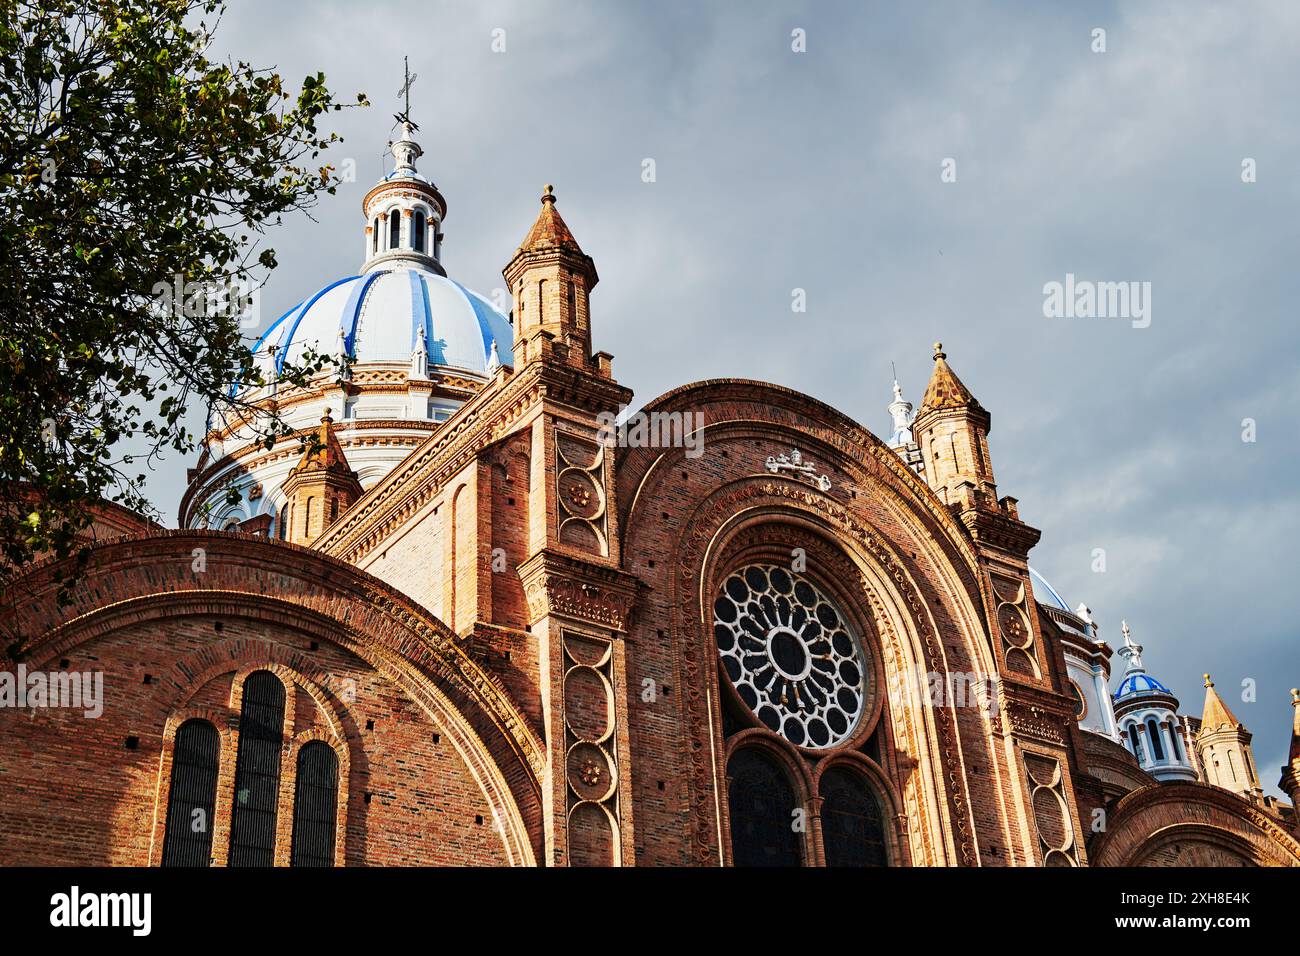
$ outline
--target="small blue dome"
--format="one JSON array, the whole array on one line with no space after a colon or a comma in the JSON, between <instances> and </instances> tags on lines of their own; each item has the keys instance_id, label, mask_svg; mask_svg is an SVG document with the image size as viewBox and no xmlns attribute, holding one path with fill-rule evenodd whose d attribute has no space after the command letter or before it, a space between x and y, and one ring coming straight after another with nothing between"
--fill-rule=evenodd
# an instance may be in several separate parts
<instances>
[{"instance_id":1,"label":"small blue dome","mask_svg":"<svg viewBox=\"0 0 1300 956\"><path fill-rule=\"evenodd\" d=\"M355 362L409 362L423 328L430 367L444 366L487 375L494 341L501 364L512 364L513 330L509 320L480 295L445 277L423 269L394 267L343 278L323 288L279 317L258 340L254 352L264 357L271 346L276 346L276 369L299 358L307 347L327 356L336 353L339 330L343 331L345 348Z\"/></svg>"},{"instance_id":2,"label":"small blue dome","mask_svg":"<svg viewBox=\"0 0 1300 956\"><path fill-rule=\"evenodd\" d=\"M1072 609L1046 579L1045 579L1030 566L1029 570L1036 600L1042 604L1052 606L1070 613L1074 613Z\"/></svg>"},{"instance_id":3,"label":"small blue dome","mask_svg":"<svg viewBox=\"0 0 1300 956\"><path fill-rule=\"evenodd\" d=\"M1115 700L1132 695L1153 693L1166 694L1172 696L1172 692L1163 684L1145 672L1131 674L1125 678L1113 696Z\"/></svg>"}]
</instances>

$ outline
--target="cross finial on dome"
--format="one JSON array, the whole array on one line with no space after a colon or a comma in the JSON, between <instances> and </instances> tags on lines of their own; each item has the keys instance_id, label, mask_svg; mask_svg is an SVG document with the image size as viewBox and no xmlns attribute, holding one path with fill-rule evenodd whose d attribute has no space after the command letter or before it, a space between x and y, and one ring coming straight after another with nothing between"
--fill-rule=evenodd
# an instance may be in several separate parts
<instances>
[{"instance_id":1,"label":"cross finial on dome","mask_svg":"<svg viewBox=\"0 0 1300 956\"><path fill-rule=\"evenodd\" d=\"M1131 636L1131 631L1126 620L1122 620L1121 625L1121 630L1126 646L1132 647L1135 646Z\"/></svg>"}]
</instances>

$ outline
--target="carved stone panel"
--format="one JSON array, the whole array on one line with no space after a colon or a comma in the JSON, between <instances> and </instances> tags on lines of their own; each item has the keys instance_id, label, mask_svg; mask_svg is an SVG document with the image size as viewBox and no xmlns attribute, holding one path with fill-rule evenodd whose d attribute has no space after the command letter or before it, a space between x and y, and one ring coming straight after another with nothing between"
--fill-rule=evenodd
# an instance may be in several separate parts
<instances>
[{"instance_id":1,"label":"carved stone panel","mask_svg":"<svg viewBox=\"0 0 1300 956\"><path fill-rule=\"evenodd\" d=\"M556 534L560 542L594 554L608 555L607 528L607 506L604 477L605 447L601 444L556 431L556 484L558 525Z\"/></svg>"},{"instance_id":2,"label":"carved stone panel","mask_svg":"<svg viewBox=\"0 0 1300 956\"><path fill-rule=\"evenodd\" d=\"M1055 758L1027 752L1024 757L1034 825L1044 866L1079 866L1075 829L1065 789L1060 761Z\"/></svg>"},{"instance_id":3,"label":"carved stone panel","mask_svg":"<svg viewBox=\"0 0 1300 956\"><path fill-rule=\"evenodd\" d=\"M566 751L565 770L568 822L568 856L572 866L611 866L620 863L620 819L617 793L619 777L616 742L617 725L613 665L613 648L609 640L565 630L563 638L565 672L563 690Z\"/></svg>"},{"instance_id":4,"label":"carved stone panel","mask_svg":"<svg viewBox=\"0 0 1300 956\"><path fill-rule=\"evenodd\" d=\"M1026 591L1023 582L996 576L993 581L995 595L997 600L996 618L1001 647L1007 671L1039 679L1043 676L1038 662L1033 629L1030 622Z\"/></svg>"}]
</instances>

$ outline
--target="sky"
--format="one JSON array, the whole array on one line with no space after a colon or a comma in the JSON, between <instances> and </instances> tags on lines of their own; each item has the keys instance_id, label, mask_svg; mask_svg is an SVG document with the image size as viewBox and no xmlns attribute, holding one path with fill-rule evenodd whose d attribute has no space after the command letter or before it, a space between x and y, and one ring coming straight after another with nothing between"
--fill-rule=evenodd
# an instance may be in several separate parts
<instances>
[{"instance_id":1,"label":"sky","mask_svg":"<svg viewBox=\"0 0 1300 956\"><path fill-rule=\"evenodd\" d=\"M1044 533L1030 560L1073 607L1086 602L1112 647L1126 618L1150 671L1174 690L1185 712L1200 715L1205 671L1251 732L1264 787L1274 793L1290 735L1289 687L1300 683L1296 542L1300 539L1300 328L1297 324L1300 148L1294 90L1300 89L1300 5L1293 2L1072 4L951 2L378 2L232 0L214 52L274 67L292 84L319 70L343 101L364 90L373 105L329 117L346 140L330 152L336 166L353 161L357 179L270 236L280 262L263 295L266 322L332 280L358 271L362 247L361 197L382 173L406 55L415 73L411 108L426 153L419 165L449 200L442 260L453 278L491 297L505 264L535 217L543 184L554 183L559 209L601 274L592 299L594 341L641 404L687 381L730 376L773 381L823 399L880 435L888 435L893 361L906 396L918 404L931 368L932 342L942 340L951 366L992 414L991 453L1000 492L1019 498L1021 518ZM1045 316L1045 284L1078 281L1150 283L1146 318ZM188 460L160 468L149 485L156 504L173 523ZM794 289L805 290L806 312L792 312Z\"/></svg>"}]
</instances>

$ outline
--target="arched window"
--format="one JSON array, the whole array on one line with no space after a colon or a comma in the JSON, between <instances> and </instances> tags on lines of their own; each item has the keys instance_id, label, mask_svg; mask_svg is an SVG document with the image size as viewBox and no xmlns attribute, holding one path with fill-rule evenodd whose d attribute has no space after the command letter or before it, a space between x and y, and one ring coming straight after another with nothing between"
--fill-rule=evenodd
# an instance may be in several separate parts
<instances>
[{"instance_id":1,"label":"arched window","mask_svg":"<svg viewBox=\"0 0 1300 956\"><path fill-rule=\"evenodd\" d=\"M401 212L395 209L389 213L389 249L398 249L400 246L400 234Z\"/></svg>"},{"instance_id":2,"label":"arched window","mask_svg":"<svg viewBox=\"0 0 1300 956\"><path fill-rule=\"evenodd\" d=\"M181 725L175 736L171 777L161 866L206 867L211 863L212 829L219 761L220 737L215 727L206 720L191 719Z\"/></svg>"},{"instance_id":3,"label":"arched window","mask_svg":"<svg viewBox=\"0 0 1300 956\"><path fill-rule=\"evenodd\" d=\"M1171 758L1183 763L1186 759L1184 750L1180 736L1179 728L1176 723L1171 722L1168 726L1169 727L1171 742Z\"/></svg>"},{"instance_id":4,"label":"arched window","mask_svg":"<svg viewBox=\"0 0 1300 956\"><path fill-rule=\"evenodd\" d=\"M330 867L334 865L335 836L338 792L338 758L333 748L322 741L314 741L305 745L298 754L291 866L300 867Z\"/></svg>"},{"instance_id":5,"label":"arched window","mask_svg":"<svg viewBox=\"0 0 1300 956\"><path fill-rule=\"evenodd\" d=\"M754 747L737 750L728 763L730 824L733 860L735 866L799 866L801 862L799 837L794 828L795 796L785 773L772 759Z\"/></svg>"},{"instance_id":6,"label":"arched window","mask_svg":"<svg viewBox=\"0 0 1300 956\"><path fill-rule=\"evenodd\" d=\"M287 539L288 533L288 528L289 506L287 503L281 507L278 524L279 539Z\"/></svg>"},{"instance_id":7,"label":"arched window","mask_svg":"<svg viewBox=\"0 0 1300 956\"><path fill-rule=\"evenodd\" d=\"M1155 761L1163 761L1165 758L1163 745L1161 739L1159 727L1154 717L1148 717L1146 724L1147 730L1150 738L1153 756Z\"/></svg>"},{"instance_id":8,"label":"arched window","mask_svg":"<svg viewBox=\"0 0 1300 956\"><path fill-rule=\"evenodd\" d=\"M425 235L426 229L426 218L425 213L421 210L415 210L412 220L413 240L412 244L415 251L420 252L425 252L426 239Z\"/></svg>"},{"instance_id":9,"label":"arched window","mask_svg":"<svg viewBox=\"0 0 1300 956\"><path fill-rule=\"evenodd\" d=\"M1133 723L1128 726L1129 735L1131 742L1131 748L1135 757L1141 762L1143 757L1138 727L1137 723Z\"/></svg>"},{"instance_id":10,"label":"arched window","mask_svg":"<svg viewBox=\"0 0 1300 956\"><path fill-rule=\"evenodd\" d=\"M270 671L258 671L249 675L244 684L232 811L229 866L273 866L286 690L282 682Z\"/></svg>"},{"instance_id":11,"label":"arched window","mask_svg":"<svg viewBox=\"0 0 1300 956\"><path fill-rule=\"evenodd\" d=\"M379 249L380 231L380 221L379 217L375 217L372 228L372 252L377 253Z\"/></svg>"},{"instance_id":12,"label":"arched window","mask_svg":"<svg viewBox=\"0 0 1300 956\"><path fill-rule=\"evenodd\" d=\"M844 767L832 767L823 774L820 784L820 793L823 799L821 815L825 857L828 866L887 866L883 815L878 801L862 775Z\"/></svg>"}]
</instances>

